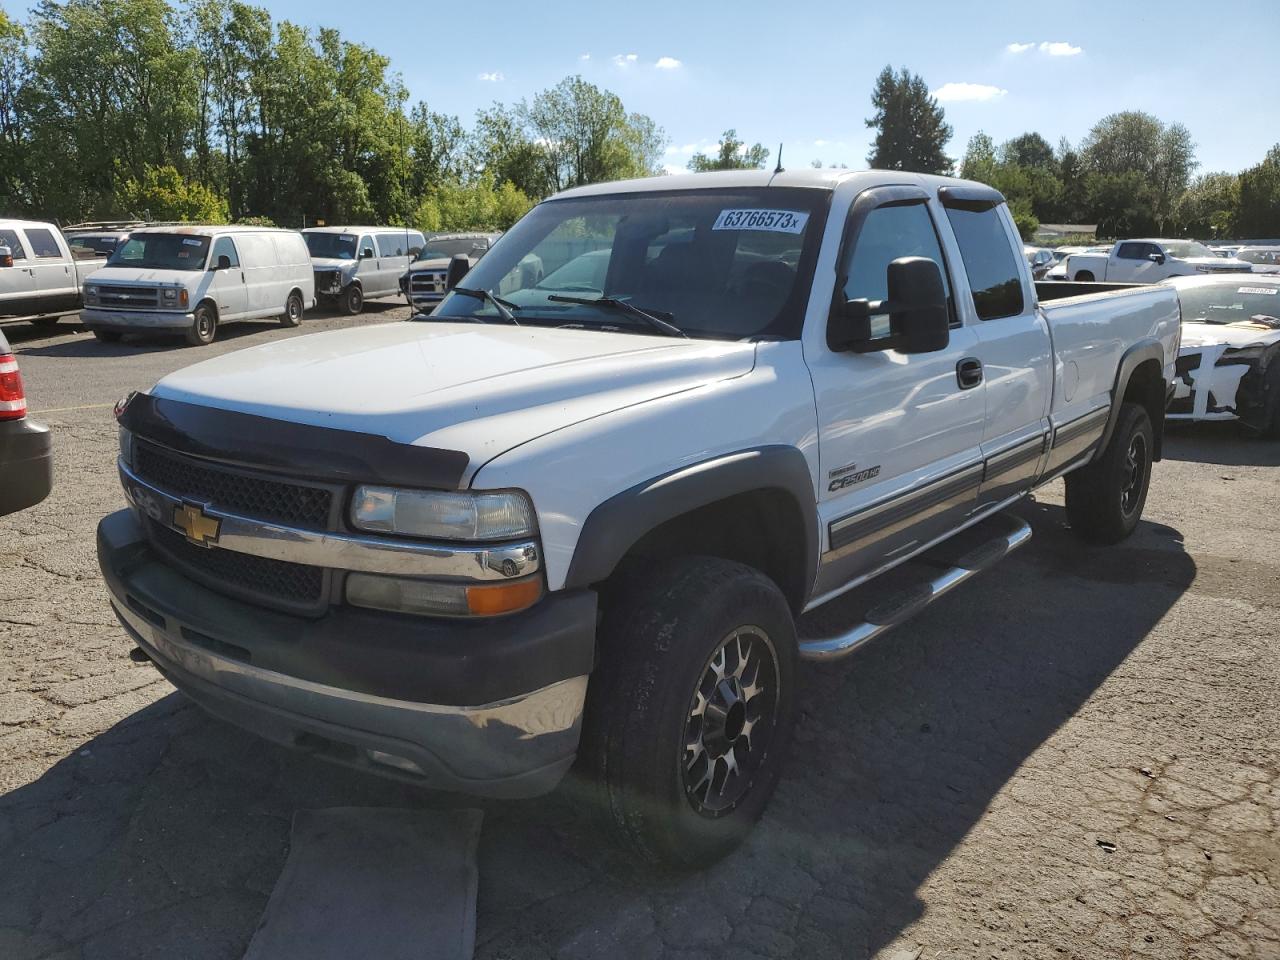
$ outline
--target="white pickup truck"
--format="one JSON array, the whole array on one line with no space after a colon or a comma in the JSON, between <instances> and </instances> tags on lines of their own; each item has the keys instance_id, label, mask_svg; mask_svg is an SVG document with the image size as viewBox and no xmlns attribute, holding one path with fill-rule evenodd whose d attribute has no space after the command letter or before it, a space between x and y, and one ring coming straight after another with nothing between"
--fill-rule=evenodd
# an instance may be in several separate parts
<instances>
[{"instance_id":1,"label":"white pickup truck","mask_svg":"<svg viewBox=\"0 0 1280 960\"><path fill-rule=\"evenodd\" d=\"M1100 543L1120 541L1138 524L1161 439L1180 332L1176 292L1154 286L1080 295L1083 286L1044 285L1064 299L1042 302L1002 195L976 183L890 171L802 171L684 175L577 188L540 204L497 243L434 310L416 321L317 334L226 354L175 373L121 404L119 471L129 507L100 522L97 549L111 603L135 650L212 713L316 755L436 788L495 796L530 796L553 789L575 762L620 836L641 856L687 867L720 857L749 831L776 784L798 701L796 660L840 658L1003 557L1031 534L1006 508L1040 485L1066 475L1067 515L1077 534ZM924 578L823 634L804 629L802 615L904 563ZM546 279L526 286L522 266L536 255Z\"/></svg>"},{"instance_id":2,"label":"white pickup truck","mask_svg":"<svg viewBox=\"0 0 1280 960\"><path fill-rule=\"evenodd\" d=\"M1120 241L1113 245L1109 252L1071 254L1066 261L1066 275L1070 281L1087 282L1155 283L1171 277L1229 273L1251 273L1252 265L1246 261L1218 256L1204 244L1187 240L1139 239Z\"/></svg>"},{"instance_id":3,"label":"white pickup truck","mask_svg":"<svg viewBox=\"0 0 1280 960\"><path fill-rule=\"evenodd\" d=\"M76 258L57 226L51 223L0 219L0 321L27 320L43 325L55 324L60 316L80 310L82 305L81 286L84 279L102 267L106 259L97 257Z\"/></svg>"}]
</instances>

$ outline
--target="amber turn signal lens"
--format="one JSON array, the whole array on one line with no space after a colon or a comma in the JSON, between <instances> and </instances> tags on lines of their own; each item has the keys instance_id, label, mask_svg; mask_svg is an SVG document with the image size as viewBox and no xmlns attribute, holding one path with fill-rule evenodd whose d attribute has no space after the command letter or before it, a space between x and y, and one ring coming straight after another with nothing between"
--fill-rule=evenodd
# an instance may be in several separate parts
<instances>
[{"instance_id":1,"label":"amber turn signal lens","mask_svg":"<svg viewBox=\"0 0 1280 960\"><path fill-rule=\"evenodd\" d=\"M467 587L466 593L469 612L473 615L488 616L514 612L525 609L535 603L541 597L542 585L539 577L512 582L471 586Z\"/></svg>"}]
</instances>

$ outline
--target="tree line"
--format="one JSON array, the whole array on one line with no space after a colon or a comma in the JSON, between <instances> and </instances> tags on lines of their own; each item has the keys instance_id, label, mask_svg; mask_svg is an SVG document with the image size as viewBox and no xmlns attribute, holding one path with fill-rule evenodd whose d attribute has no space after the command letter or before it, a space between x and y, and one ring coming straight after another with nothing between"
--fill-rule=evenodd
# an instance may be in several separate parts
<instances>
[{"instance_id":1,"label":"tree line","mask_svg":"<svg viewBox=\"0 0 1280 960\"><path fill-rule=\"evenodd\" d=\"M0 212L70 221L124 218L270 222L293 226L321 221L411 224L425 230L506 228L544 196L575 185L658 173L667 137L652 117L626 110L618 96L574 75L529 99L482 108L470 124L410 97L387 57L328 28L313 30L273 18L266 9L230 0L40 0L24 24L0 12ZM998 146L983 132L972 137L958 166L960 175L990 183L1007 195L1021 230L1029 237L1039 222L1097 223L1099 235L1184 234L1200 236L1280 236L1280 144L1249 171L1195 176L1194 143L1185 127L1132 111L1104 117L1081 143L1052 145L1032 131ZM873 167L950 174L958 167L945 153L952 129L921 77L886 66L872 90ZM771 152L759 143L748 146L730 128L712 153L696 153L687 166L696 171L766 166Z\"/></svg>"},{"instance_id":2,"label":"tree line","mask_svg":"<svg viewBox=\"0 0 1280 960\"><path fill-rule=\"evenodd\" d=\"M1096 224L1098 237L1155 235L1199 237L1280 238L1280 143L1270 149L1261 162L1239 173L1217 172L1194 175L1199 166L1190 132L1181 123L1165 123L1145 112L1125 111L1102 117L1078 145L1062 138L1055 148L1041 134L1030 131L998 145L982 131L970 138L958 170L961 177L988 183L1005 194L1023 237L1029 239L1041 223ZM872 100L877 113L866 123L878 132L868 162L872 167L951 175L956 167L944 150L953 132L921 77L886 67L878 77Z\"/></svg>"},{"instance_id":3,"label":"tree line","mask_svg":"<svg viewBox=\"0 0 1280 960\"><path fill-rule=\"evenodd\" d=\"M25 25L0 12L0 208L60 220L137 217L218 221L253 219L291 225L313 221L411 223L425 229L509 226L539 197L578 184L656 173L666 137L652 118L625 111L617 96L575 76L518 104L497 103L479 112L471 128L422 102L410 105L407 91L386 57L327 28L312 30L272 18L268 10L235 0L188 0L177 7L164 0L40 0Z\"/></svg>"}]
</instances>

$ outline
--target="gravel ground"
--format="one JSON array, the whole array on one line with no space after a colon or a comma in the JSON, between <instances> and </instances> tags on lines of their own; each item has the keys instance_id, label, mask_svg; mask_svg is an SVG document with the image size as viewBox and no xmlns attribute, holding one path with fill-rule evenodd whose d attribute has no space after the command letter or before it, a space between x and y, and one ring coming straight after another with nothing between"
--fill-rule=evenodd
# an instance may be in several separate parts
<instances>
[{"instance_id":1,"label":"gravel ground","mask_svg":"<svg viewBox=\"0 0 1280 960\"><path fill-rule=\"evenodd\" d=\"M487 805L480 857L479 958L606 957L877 957L1268 958L1280 958L1280 502L1280 444L1249 440L1227 426L1175 430L1156 472L1143 526L1120 548L1084 548L1066 531L1059 484L1018 508L1036 532L1028 548L844 663L803 669L803 710L785 778L763 821L741 852L700 876L660 876L636 870L575 814L573 783L545 800ZM0 958L240 957L286 856L292 811L330 806L459 804L282 751L201 714L146 666L133 664L100 586L92 542L97 519L119 507L110 406L122 394L207 355L294 334L267 323L229 326L211 349L190 349L171 343L101 345L66 321L54 335L8 326L36 414L56 430L57 488L45 503L0 523ZM361 318L309 318L300 332L403 318L405 309L375 304Z\"/></svg>"}]
</instances>

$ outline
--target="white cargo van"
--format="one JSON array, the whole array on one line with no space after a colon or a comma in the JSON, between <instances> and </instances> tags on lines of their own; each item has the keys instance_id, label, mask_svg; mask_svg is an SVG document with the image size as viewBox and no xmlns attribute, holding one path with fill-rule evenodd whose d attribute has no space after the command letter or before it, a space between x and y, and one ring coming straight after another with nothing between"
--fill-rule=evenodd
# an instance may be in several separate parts
<instances>
[{"instance_id":1,"label":"white cargo van","mask_svg":"<svg viewBox=\"0 0 1280 960\"><path fill-rule=\"evenodd\" d=\"M351 315L361 313L365 299L398 295L401 291L400 282L410 263L426 244L421 231L397 227L349 226L326 226L302 230L312 259L317 297Z\"/></svg>"},{"instance_id":2,"label":"white cargo van","mask_svg":"<svg viewBox=\"0 0 1280 960\"><path fill-rule=\"evenodd\" d=\"M213 342L217 325L230 320L277 317L284 326L298 326L305 308L315 305L314 281L307 246L297 231L243 226L171 226L135 230L83 288L84 305L81 320L100 340L114 342L127 332L182 332L193 346Z\"/></svg>"}]
</instances>

